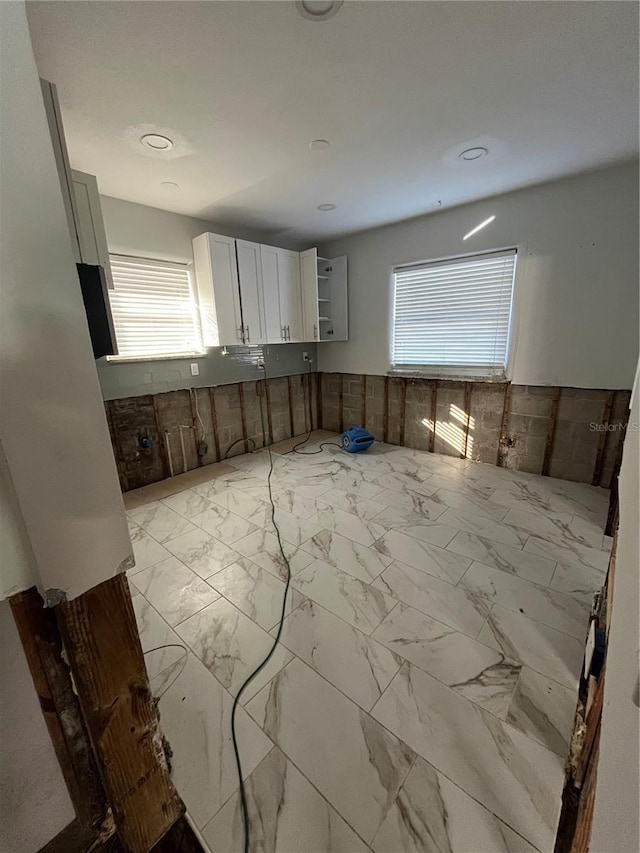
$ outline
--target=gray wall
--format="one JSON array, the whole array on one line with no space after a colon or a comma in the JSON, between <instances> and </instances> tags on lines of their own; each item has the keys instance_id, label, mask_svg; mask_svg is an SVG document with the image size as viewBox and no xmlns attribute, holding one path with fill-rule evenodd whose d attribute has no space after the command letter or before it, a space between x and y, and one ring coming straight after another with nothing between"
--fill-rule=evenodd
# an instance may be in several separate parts
<instances>
[{"instance_id":1,"label":"gray wall","mask_svg":"<svg viewBox=\"0 0 640 853\"><path fill-rule=\"evenodd\" d=\"M319 351L319 370L384 375L389 369L393 266L400 264L514 246L518 248L513 329L514 354L507 372L514 383L525 385L551 385L586 388L631 388L638 355L638 168L636 162L565 179L339 239L322 247L323 256L348 255L350 341L324 344ZM496 221L463 243L463 235L492 214Z\"/></svg>"},{"instance_id":2,"label":"gray wall","mask_svg":"<svg viewBox=\"0 0 640 853\"><path fill-rule=\"evenodd\" d=\"M192 388L214 386L264 378L265 372L257 367L258 359L264 356L267 375L272 378L309 372L309 366L302 356L306 352L312 360L311 370L317 370L317 344L291 344L258 347L228 347L228 355L223 355L223 348L210 348L205 357L112 362L102 359L96 362L98 374L104 400L108 400ZM198 376L192 376L190 368L191 363L197 363L200 371Z\"/></svg>"}]
</instances>

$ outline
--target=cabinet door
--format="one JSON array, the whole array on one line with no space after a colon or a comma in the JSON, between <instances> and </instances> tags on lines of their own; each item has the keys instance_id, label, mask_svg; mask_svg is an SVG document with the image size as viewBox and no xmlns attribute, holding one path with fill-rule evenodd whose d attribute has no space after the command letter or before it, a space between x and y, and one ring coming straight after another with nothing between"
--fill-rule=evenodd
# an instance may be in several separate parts
<instances>
[{"instance_id":1,"label":"cabinet door","mask_svg":"<svg viewBox=\"0 0 640 853\"><path fill-rule=\"evenodd\" d=\"M267 343L284 343L285 339L284 323L281 321L280 308L279 275L280 261L277 248L263 245L260 247L261 257L261 265Z\"/></svg>"},{"instance_id":2,"label":"cabinet door","mask_svg":"<svg viewBox=\"0 0 640 853\"><path fill-rule=\"evenodd\" d=\"M305 341L314 341L319 339L318 283L317 276L317 250L313 248L303 252L300 255L302 304L303 308L303 336Z\"/></svg>"},{"instance_id":3,"label":"cabinet door","mask_svg":"<svg viewBox=\"0 0 640 853\"><path fill-rule=\"evenodd\" d=\"M82 263L102 266L105 272L105 276L108 288L113 290L113 283L108 249L96 176L72 170L72 190L74 205L75 221Z\"/></svg>"},{"instance_id":4,"label":"cabinet door","mask_svg":"<svg viewBox=\"0 0 640 853\"><path fill-rule=\"evenodd\" d=\"M281 324L285 327L288 342L300 342L305 340L303 330L300 270L299 253L278 248L278 276Z\"/></svg>"},{"instance_id":5,"label":"cabinet door","mask_svg":"<svg viewBox=\"0 0 640 853\"><path fill-rule=\"evenodd\" d=\"M205 346L237 345L244 343L236 256L235 239L224 236L207 233L193 239L194 262L200 310L203 329L203 338Z\"/></svg>"},{"instance_id":6,"label":"cabinet door","mask_svg":"<svg viewBox=\"0 0 640 853\"><path fill-rule=\"evenodd\" d=\"M237 258L242 317L244 325L244 340L247 345L267 343L264 306L261 254L261 248L259 244L246 241L236 240Z\"/></svg>"},{"instance_id":7,"label":"cabinet door","mask_svg":"<svg viewBox=\"0 0 640 853\"><path fill-rule=\"evenodd\" d=\"M331 300L331 314L332 322L330 326L332 333L331 340L338 341L348 341L348 298L347 275L347 256L342 256L331 260L330 286Z\"/></svg>"}]
</instances>

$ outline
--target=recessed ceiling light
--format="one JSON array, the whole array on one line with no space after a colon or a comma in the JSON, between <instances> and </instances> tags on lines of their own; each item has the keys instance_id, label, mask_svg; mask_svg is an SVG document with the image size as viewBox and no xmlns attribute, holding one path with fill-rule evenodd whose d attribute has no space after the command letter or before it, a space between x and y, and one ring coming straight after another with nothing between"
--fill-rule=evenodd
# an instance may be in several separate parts
<instances>
[{"instance_id":1,"label":"recessed ceiling light","mask_svg":"<svg viewBox=\"0 0 640 853\"><path fill-rule=\"evenodd\" d=\"M328 140L322 139L316 139L309 143L310 150L314 151L318 151L325 150L329 148L331 144Z\"/></svg>"},{"instance_id":2,"label":"recessed ceiling light","mask_svg":"<svg viewBox=\"0 0 640 853\"><path fill-rule=\"evenodd\" d=\"M336 205L334 204L329 203L325 203L317 206L317 210L325 212L332 211L336 209Z\"/></svg>"},{"instance_id":3,"label":"recessed ceiling light","mask_svg":"<svg viewBox=\"0 0 640 853\"><path fill-rule=\"evenodd\" d=\"M343 0L299 0L296 3L297 10L302 16L310 20L317 21L324 21L334 16L343 4Z\"/></svg>"},{"instance_id":4,"label":"recessed ceiling light","mask_svg":"<svg viewBox=\"0 0 640 853\"><path fill-rule=\"evenodd\" d=\"M172 140L159 134L150 133L143 135L140 139L141 144L154 150L161 151L171 150L174 144Z\"/></svg>"},{"instance_id":5,"label":"recessed ceiling light","mask_svg":"<svg viewBox=\"0 0 640 853\"><path fill-rule=\"evenodd\" d=\"M174 189L179 188L179 184L175 182L171 181L163 181L162 183L161 181L161 186L167 189Z\"/></svg>"},{"instance_id":6,"label":"recessed ceiling light","mask_svg":"<svg viewBox=\"0 0 640 853\"><path fill-rule=\"evenodd\" d=\"M467 161L473 161L482 158L488 154L488 148L478 146L467 149L461 152L458 156L458 158Z\"/></svg>"}]
</instances>

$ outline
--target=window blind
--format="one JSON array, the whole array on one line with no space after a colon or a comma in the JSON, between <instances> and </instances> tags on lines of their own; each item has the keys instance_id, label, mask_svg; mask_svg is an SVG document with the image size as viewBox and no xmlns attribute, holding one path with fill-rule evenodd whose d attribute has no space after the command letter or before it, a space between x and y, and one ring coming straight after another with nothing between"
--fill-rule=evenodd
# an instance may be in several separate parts
<instances>
[{"instance_id":1,"label":"window blind","mask_svg":"<svg viewBox=\"0 0 640 853\"><path fill-rule=\"evenodd\" d=\"M203 346L201 328L189 271L186 265L112 255L110 259L114 286L109 295L118 346L119 356L151 356L202 352Z\"/></svg>"},{"instance_id":2,"label":"window blind","mask_svg":"<svg viewBox=\"0 0 640 853\"><path fill-rule=\"evenodd\" d=\"M506 365L516 254L516 249L416 265L397 267L394 272L394 312L392 354L392 368L397 371L417 371L422 368L445 374L489 376L503 374Z\"/></svg>"}]
</instances>

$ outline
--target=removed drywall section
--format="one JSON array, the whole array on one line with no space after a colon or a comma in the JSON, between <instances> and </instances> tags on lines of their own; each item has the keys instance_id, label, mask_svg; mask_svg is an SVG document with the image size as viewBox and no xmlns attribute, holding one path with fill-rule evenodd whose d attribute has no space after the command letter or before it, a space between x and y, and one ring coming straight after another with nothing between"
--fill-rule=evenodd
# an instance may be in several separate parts
<instances>
[{"instance_id":1,"label":"removed drywall section","mask_svg":"<svg viewBox=\"0 0 640 853\"><path fill-rule=\"evenodd\" d=\"M313 343L268 345L261 347L222 347L208 349L206 355L171 359L160 358L152 360L130 361L108 361L103 358L96 362L103 399L106 400L192 388L201 388L244 381L263 379L265 373L257 364L264 359L267 376L276 377L308 373L308 364L303 358L303 352L307 352L315 365L317 356L317 345ZM191 366L194 362L198 365L199 374L194 377L191 372Z\"/></svg>"},{"instance_id":2,"label":"removed drywall section","mask_svg":"<svg viewBox=\"0 0 640 853\"><path fill-rule=\"evenodd\" d=\"M638 355L638 163L629 163L515 192L332 241L320 248L326 257L349 256L349 342L324 343L319 349L319 371L383 374L388 372L392 317L392 270L395 265L515 246L518 252L512 337L515 351L510 370L510 380L519 385L597 388L631 388ZM463 235L492 214L496 221L463 243Z\"/></svg>"}]
</instances>

